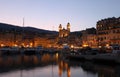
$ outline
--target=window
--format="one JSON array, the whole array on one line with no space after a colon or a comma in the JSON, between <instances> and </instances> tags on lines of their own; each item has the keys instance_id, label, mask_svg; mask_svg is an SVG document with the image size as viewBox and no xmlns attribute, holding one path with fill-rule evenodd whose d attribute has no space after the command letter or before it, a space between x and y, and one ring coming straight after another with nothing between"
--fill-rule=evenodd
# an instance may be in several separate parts
<instances>
[{"instance_id":1,"label":"window","mask_svg":"<svg viewBox=\"0 0 120 77\"><path fill-rule=\"evenodd\" d=\"M113 30L113 33L115 33L115 30Z\"/></svg>"},{"instance_id":2,"label":"window","mask_svg":"<svg viewBox=\"0 0 120 77\"><path fill-rule=\"evenodd\" d=\"M118 30L117 31L118 34L120 31Z\"/></svg>"},{"instance_id":3,"label":"window","mask_svg":"<svg viewBox=\"0 0 120 77\"><path fill-rule=\"evenodd\" d=\"M103 38L106 39L106 37Z\"/></svg>"}]
</instances>

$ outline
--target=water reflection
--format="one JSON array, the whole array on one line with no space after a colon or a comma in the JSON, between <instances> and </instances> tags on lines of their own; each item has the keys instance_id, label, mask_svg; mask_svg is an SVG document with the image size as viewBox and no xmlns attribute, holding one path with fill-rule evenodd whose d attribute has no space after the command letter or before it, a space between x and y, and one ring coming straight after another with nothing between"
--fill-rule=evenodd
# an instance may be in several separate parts
<instances>
[{"instance_id":1,"label":"water reflection","mask_svg":"<svg viewBox=\"0 0 120 77\"><path fill-rule=\"evenodd\" d=\"M29 68L40 66L38 67L42 66L41 67L51 64L52 62L56 62L57 60L55 56L53 55L43 54L45 55L40 56L42 55L34 55L28 56L24 55L24 56L19 55L11 56L1 56L0 59L0 68L3 68L1 69L0 70L0 72L5 72L16 69L31 69Z\"/></svg>"},{"instance_id":2,"label":"water reflection","mask_svg":"<svg viewBox=\"0 0 120 77\"><path fill-rule=\"evenodd\" d=\"M51 55L53 54L44 54L42 55L32 55L30 56L26 55L22 55L6 56L1 56L0 59L0 77L14 77L12 76L19 77L120 77L120 66L118 65L110 66L106 65L102 65L96 64L92 62L87 61L83 62L71 61L63 59L57 54Z\"/></svg>"},{"instance_id":3,"label":"water reflection","mask_svg":"<svg viewBox=\"0 0 120 77\"><path fill-rule=\"evenodd\" d=\"M68 63L61 60L61 62L60 60L58 64L59 70L59 76L61 77L63 72L66 71L67 71L67 77L70 77L71 72L70 71L70 67Z\"/></svg>"},{"instance_id":4,"label":"water reflection","mask_svg":"<svg viewBox=\"0 0 120 77\"><path fill-rule=\"evenodd\" d=\"M83 62L80 62L76 61L78 62L72 61L68 61L69 66L68 64L68 66L71 68L78 68L81 67L83 72L86 74L89 74L89 76L85 75L87 76L84 75L83 77L87 77L85 76L90 77L120 77L120 65L113 65L115 66L105 65L98 64L91 62L87 61ZM76 73L79 74L81 72ZM74 71L70 72L72 73ZM74 77L74 76L75 75L71 76ZM80 77L78 75L76 76ZM74 69L70 69L72 70ZM91 75L93 76L90 76Z\"/></svg>"}]
</instances>

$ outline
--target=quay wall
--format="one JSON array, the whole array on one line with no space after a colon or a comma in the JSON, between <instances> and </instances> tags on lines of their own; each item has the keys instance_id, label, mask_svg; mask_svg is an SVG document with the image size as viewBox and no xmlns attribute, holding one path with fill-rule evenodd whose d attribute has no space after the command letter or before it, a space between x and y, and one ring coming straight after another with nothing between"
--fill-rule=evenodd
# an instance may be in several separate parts
<instances>
[{"instance_id":1,"label":"quay wall","mask_svg":"<svg viewBox=\"0 0 120 77\"><path fill-rule=\"evenodd\" d=\"M66 58L70 60L84 61L87 61L85 60L90 61L101 63L115 64L117 64L115 63L120 64L120 55L116 54L100 54L96 55L67 55Z\"/></svg>"}]
</instances>

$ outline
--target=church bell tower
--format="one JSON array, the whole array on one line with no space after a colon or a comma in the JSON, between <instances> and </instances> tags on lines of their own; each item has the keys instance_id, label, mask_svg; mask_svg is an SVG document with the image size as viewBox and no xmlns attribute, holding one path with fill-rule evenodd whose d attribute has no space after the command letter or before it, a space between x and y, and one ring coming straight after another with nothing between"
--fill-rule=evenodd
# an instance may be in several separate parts
<instances>
[{"instance_id":1,"label":"church bell tower","mask_svg":"<svg viewBox=\"0 0 120 77\"><path fill-rule=\"evenodd\" d=\"M67 29L70 33L70 23L67 23Z\"/></svg>"},{"instance_id":2,"label":"church bell tower","mask_svg":"<svg viewBox=\"0 0 120 77\"><path fill-rule=\"evenodd\" d=\"M59 28L59 37L62 37L62 25L60 23Z\"/></svg>"},{"instance_id":3,"label":"church bell tower","mask_svg":"<svg viewBox=\"0 0 120 77\"><path fill-rule=\"evenodd\" d=\"M59 27L59 31L62 30L62 25L60 23Z\"/></svg>"}]
</instances>

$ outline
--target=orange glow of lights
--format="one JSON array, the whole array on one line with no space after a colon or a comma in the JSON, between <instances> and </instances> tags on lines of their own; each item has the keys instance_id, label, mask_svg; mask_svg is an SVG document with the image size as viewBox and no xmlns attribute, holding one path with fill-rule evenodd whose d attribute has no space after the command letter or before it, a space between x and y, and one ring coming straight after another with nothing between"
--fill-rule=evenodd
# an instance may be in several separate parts
<instances>
[{"instance_id":1,"label":"orange glow of lights","mask_svg":"<svg viewBox=\"0 0 120 77\"><path fill-rule=\"evenodd\" d=\"M19 45L15 44L13 45L16 47Z\"/></svg>"},{"instance_id":2,"label":"orange glow of lights","mask_svg":"<svg viewBox=\"0 0 120 77\"><path fill-rule=\"evenodd\" d=\"M1 44L1 47L6 46L3 44Z\"/></svg>"},{"instance_id":3,"label":"orange glow of lights","mask_svg":"<svg viewBox=\"0 0 120 77\"><path fill-rule=\"evenodd\" d=\"M30 47L34 46L33 45L33 43L30 43Z\"/></svg>"},{"instance_id":4,"label":"orange glow of lights","mask_svg":"<svg viewBox=\"0 0 120 77\"><path fill-rule=\"evenodd\" d=\"M29 47L29 45L26 45L26 47Z\"/></svg>"},{"instance_id":5,"label":"orange glow of lights","mask_svg":"<svg viewBox=\"0 0 120 77\"><path fill-rule=\"evenodd\" d=\"M74 48L73 44L72 46L71 44L71 48Z\"/></svg>"},{"instance_id":6,"label":"orange glow of lights","mask_svg":"<svg viewBox=\"0 0 120 77\"><path fill-rule=\"evenodd\" d=\"M101 48L101 46L98 47Z\"/></svg>"},{"instance_id":7,"label":"orange glow of lights","mask_svg":"<svg viewBox=\"0 0 120 77\"><path fill-rule=\"evenodd\" d=\"M106 44L106 47L109 47L109 44Z\"/></svg>"},{"instance_id":8,"label":"orange glow of lights","mask_svg":"<svg viewBox=\"0 0 120 77\"><path fill-rule=\"evenodd\" d=\"M83 47L87 47L88 45L87 44L83 44Z\"/></svg>"}]
</instances>

